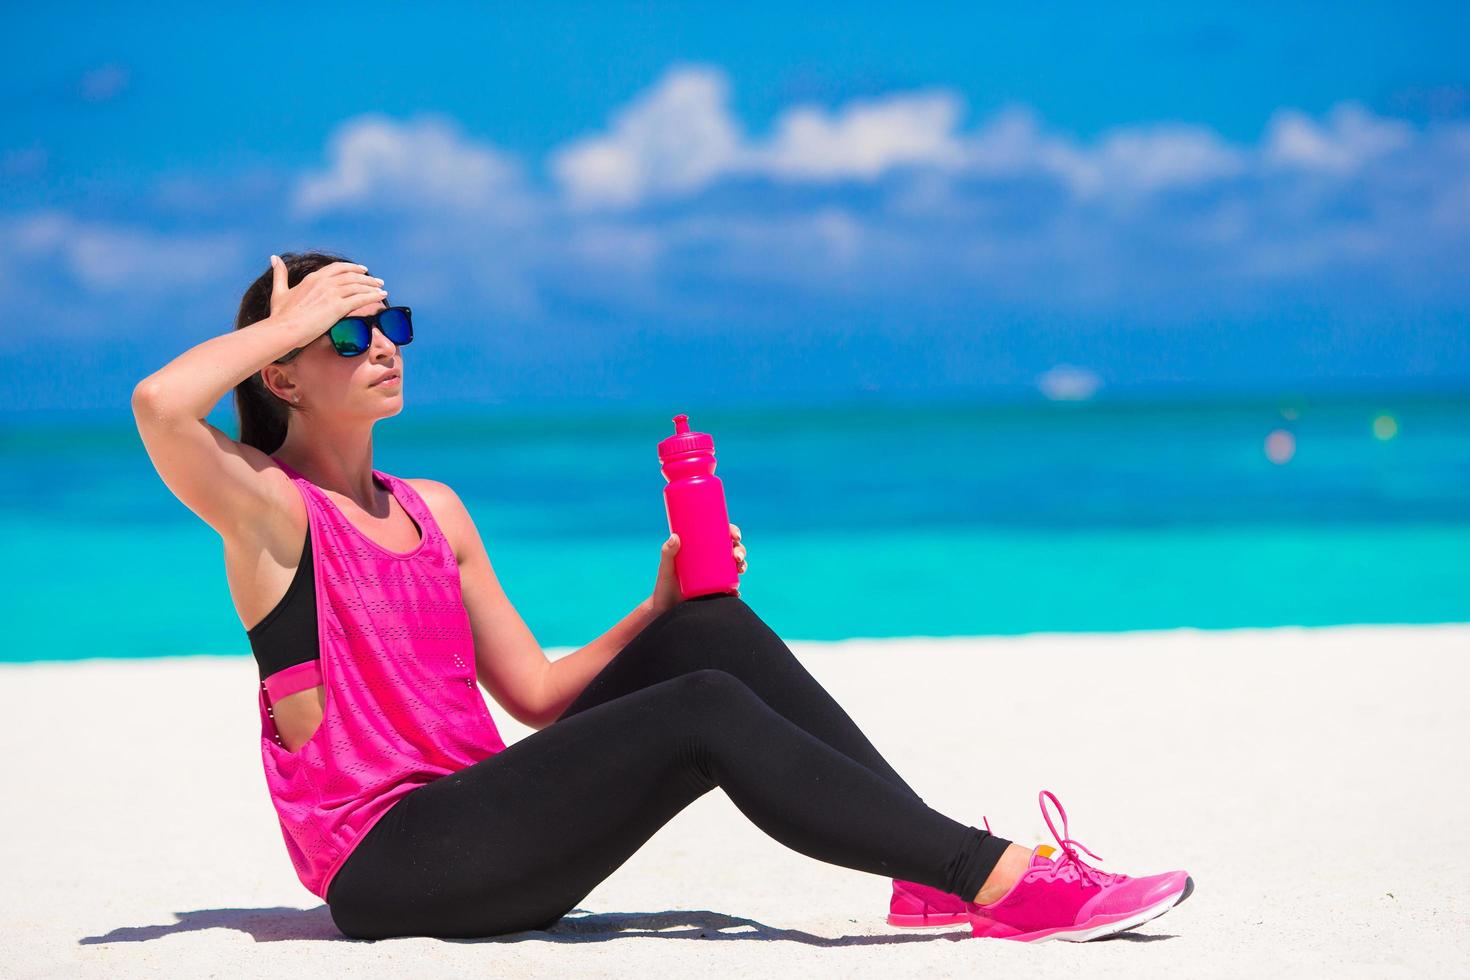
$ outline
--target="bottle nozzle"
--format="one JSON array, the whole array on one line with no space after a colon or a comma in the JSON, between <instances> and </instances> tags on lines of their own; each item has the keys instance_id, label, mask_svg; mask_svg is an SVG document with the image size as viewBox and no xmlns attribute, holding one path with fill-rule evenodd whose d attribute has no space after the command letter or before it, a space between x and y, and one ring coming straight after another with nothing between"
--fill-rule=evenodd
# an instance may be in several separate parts
<instances>
[{"instance_id":1,"label":"bottle nozzle","mask_svg":"<svg viewBox=\"0 0 1470 980\"><path fill-rule=\"evenodd\" d=\"M713 453L713 440L709 434L691 430L687 414L681 413L674 416L675 432L661 440L658 445L660 459L670 459L688 454Z\"/></svg>"}]
</instances>

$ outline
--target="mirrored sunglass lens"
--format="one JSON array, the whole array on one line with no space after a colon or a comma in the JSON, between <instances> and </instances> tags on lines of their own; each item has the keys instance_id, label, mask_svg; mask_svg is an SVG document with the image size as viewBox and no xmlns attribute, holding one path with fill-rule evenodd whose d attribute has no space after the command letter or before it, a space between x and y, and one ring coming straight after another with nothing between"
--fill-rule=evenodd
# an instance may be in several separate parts
<instances>
[{"instance_id":1,"label":"mirrored sunglass lens","mask_svg":"<svg viewBox=\"0 0 1470 980\"><path fill-rule=\"evenodd\" d=\"M370 345L370 329L362 318L350 317L342 320L332 327L330 332L333 344L339 354L346 355L355 355L366 351Z\"/></svg>"},{"instance_id":2,"label":"mirrored sunglass lens","mask_svg":"<svg viewBox=\"0 0 1470 980\"><path fill-rule=\"evenodd\" d=\"M379 318L379 326L387 338L397 345L402 345L411 341L413 335L410 315L406 310L399 308L390 308L381 312Z\"/></svg>"}]
</instances>

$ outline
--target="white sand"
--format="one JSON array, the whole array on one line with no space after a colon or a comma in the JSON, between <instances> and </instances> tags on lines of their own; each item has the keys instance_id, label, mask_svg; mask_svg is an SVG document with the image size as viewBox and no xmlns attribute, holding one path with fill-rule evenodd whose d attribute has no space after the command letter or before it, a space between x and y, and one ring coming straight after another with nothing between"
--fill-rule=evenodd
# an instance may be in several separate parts
<instances>
[{"instance_id":1,"label":"white sand","mask_svg":"<svg viewBox=\"0 0 1470 980\"><path fill-rule=\"evenodd\" d=\"M1184 866L1198 884L1190 901L1125 937L1092 943L1031 945L969 939L967 928L914 932L885 925L889 880L815 861L765 838L717 789L688 808L552 930L474 942L403 939L373 943L346 941L292 872L260 771L254 665L243 657L3 666L0 700L5 719L1 977L461 975L566 977L773 976L1450 976L1470 973L1470 665L1470 626L1141 633L793 644L799 655L931 806L1029 845L1050 839L1034 801L1039 788L1053 789L1068 808L1073 836L1104 856L1102 867L1142 874ZM507 742L528 733L491 703Z\"/></svg>"}]
</instances>

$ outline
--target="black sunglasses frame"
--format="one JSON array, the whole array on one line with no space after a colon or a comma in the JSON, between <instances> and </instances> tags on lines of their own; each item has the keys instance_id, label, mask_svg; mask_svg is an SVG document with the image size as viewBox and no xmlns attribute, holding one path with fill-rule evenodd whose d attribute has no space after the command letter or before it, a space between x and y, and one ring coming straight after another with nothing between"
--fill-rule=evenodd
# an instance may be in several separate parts
<instances>
[{"instance_id":1,"label":"black sunglasses frame","mask_svg":"<svg viewBox=\"0 0 1470 980\"><path fill-rule=\"evenodd\" d=\"M395 346L404 346L412 342L413 337L412 314L411 308L406 306L391 306L366 315L350 316L341 318L323 333L330 334L341 324L350 321L360 321L365 323L370 345L372 329L376 328L381 331L380 316L391 311L401 312L404 316L408 327L408 338L400 342L394 340ZM304 350L304 346L294 349L272 363L278 364L289 363ZM367 348L354 351L344 351L333 337L333 346L338 355L344 357L360 356Z\"/></svg>"}]
</instances>

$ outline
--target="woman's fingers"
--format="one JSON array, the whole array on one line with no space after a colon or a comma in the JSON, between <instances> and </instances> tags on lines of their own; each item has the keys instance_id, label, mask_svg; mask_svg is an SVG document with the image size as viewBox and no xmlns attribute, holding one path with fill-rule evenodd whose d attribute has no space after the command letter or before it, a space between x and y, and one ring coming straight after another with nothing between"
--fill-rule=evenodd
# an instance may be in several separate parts
<instances>
[{"instance_id":1,"label":"woman's fingers","mask_svg":"<svg viewBox=\"0 0 1470 980\"><path fill-rule=\"evenodd\" d=\"M387 296L386 291L377 287L355 288L343 294L342 302L345 307L349 311L358 307L377 302Z\"/></svg>"},{"instance_id":2,"label":"woman's fingers","mask_svg":"<svg viewBox=\"0 0 1470 980\"><path fill-rule=\"evenodd\" d=\"M334 287L340 290L344 299L356 300L347 308L350 310L362 305L384 301L387 294L382 279L358 272L347 272L333 280Z\"/></svg>"},{"instance_id":3,"label":"woman's fingers","mask_svg":"<svg viewBox=\"0 0 1470 980\"><path fill-rule=\"evenodd\" d=\"M349 277L344 277L333 282L334 287L345 291L350 290L381 290L386 292L383 280L378 278L366 275L354 274Z\"/></svg>"},{"instance_id":4,"label":"woman's fingers","mask_svg":"<svg viewBox=\"0 0 1470 980\"><path fill-rule=\"evenodd\" d=\"M316 271L324 278L346 274L368 274L368 267L359 263L336 262L324 266Z\"/></svg>"},{"instance_id":5,"label":"woman's fingers","mask_svg":"<svg viewBox=\"0 0 1470 980\"><path fill-rule=\"evenodd\" d=\"M358 263L334 262L323 266L303 277L303 282L308 279L327 279L344 272L353 272L364 273L368 271L366 266Z\"/></svg>"},{"instance_id":6,"label":"woman's fingers","mask_svg":"<svg viewBox=\"0 0 1470 980\"><path fill-rule=\"evenodd\" d=\"M373 276L371 274L354 270L347 270L334 277L334 280L340 282L358 282L376 284L381 284L383 280Z\"/></svg>"},{"instance_id":7,"label":"woman's fingers","mask_svg":"<svg viewBox=\"0 0 1470 980\"><path fill-rule=\"evenodd\" d=\"M288 282L288 273L284 261L274 254L270 258L272 269L272 290L270 296L270 308L272 316L278 313L289 289Z\"/></svg>"}]
</instances>

